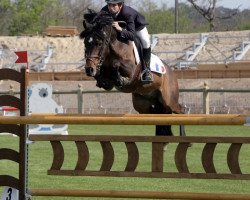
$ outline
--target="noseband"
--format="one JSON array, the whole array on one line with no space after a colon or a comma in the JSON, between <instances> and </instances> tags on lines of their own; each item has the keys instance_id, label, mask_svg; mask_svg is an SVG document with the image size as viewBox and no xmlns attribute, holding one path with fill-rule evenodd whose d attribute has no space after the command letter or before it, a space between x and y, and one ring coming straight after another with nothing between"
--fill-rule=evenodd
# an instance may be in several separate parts
<instances>
[{"instance_id":1,"label":"noseband","mask_svg":"<svg viewBox=\"0 0 250 200\"><path fill-rule=\"evenodd\" d=\"M98 56L87 56L86 54L86 61L90 61L94 63L94 65L96 65L93 59L93 58L97 58L98 59L97 70L98 71L100 71L100 69L103 63L104 59L102 57L103 50L105 46L105 42L107 45L108 46L109 46L111 37L112 29L112 25L110 25L110 30L108 38L106 37L104 38L100 36L100 35L96 33L96 35L100 37L100 38L104 40L104 41L100 50L98 54Z\"/></svg>"}]
</instances>

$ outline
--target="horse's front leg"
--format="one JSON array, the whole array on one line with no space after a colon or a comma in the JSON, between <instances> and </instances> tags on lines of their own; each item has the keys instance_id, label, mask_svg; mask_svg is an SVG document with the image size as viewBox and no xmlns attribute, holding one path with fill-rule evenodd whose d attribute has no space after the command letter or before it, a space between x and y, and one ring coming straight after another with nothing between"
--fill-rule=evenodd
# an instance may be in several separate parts
<instances>
[{"instance_id":1,"label":"horse's front leg","mask_svg":"<svg viewBox=\"0 0 250 200\"><path fill-rule=\"evenodd\" d=\"M113 89L114 85L112 81L108 79L103 77L104 76L98 75L95 76L96 82L97 80L96 86L100 88L103 88L108 91Z\"/></svg>"},{"instance_id":2,"label":"horse's front leg","mask_svg":"<svg viewBox=\"0 0 250 200\"><path fill-rule=\"evenodd\" d=\"M113 63L113 79L115 86L120 87L124 86L126 83L124 81L124 77L122 76L120 71L121 67L121 62L118 60L114 60Z\"/></svg>"},{"instance_id":3,"label":"horse's front leg","mask_svg":"<svg viewBox=\"0 0 250 200\"><path fill-rule=\"evenodd\" d=\"M114 77L113 75L114 84L119 87L121 87L127 85L129 82L129 77L132 72L131 65L131 61L122 61L122 62L118 60L114 60L113 63Z\"/></svg>"}]
</instances>

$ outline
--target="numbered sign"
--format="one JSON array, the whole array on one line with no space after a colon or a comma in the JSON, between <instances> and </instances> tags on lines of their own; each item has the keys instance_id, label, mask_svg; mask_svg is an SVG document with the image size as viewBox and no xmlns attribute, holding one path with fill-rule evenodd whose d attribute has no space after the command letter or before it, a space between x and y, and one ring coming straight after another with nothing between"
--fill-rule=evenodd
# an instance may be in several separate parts
<instances>
[{"instance_id":1,"label":"numbered sign","mask_svg":"<svg viewBox=\"0 0 250 200\"><path fill-rule=\"evenodd\" d=\"M18 195L19 191L13 188L9 187L5 187L2 195L1 200L18 200Z\"/></svg>"}]
</instances>

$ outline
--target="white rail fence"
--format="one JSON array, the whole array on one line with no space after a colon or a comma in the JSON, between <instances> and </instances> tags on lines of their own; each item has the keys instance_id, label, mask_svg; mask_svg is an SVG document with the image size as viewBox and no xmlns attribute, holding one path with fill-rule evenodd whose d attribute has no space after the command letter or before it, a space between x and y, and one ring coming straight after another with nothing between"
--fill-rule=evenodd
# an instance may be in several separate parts
<instances>
[{"instance_id":1,"label":"white rail fence","mask_svg":"<svg viewBox=\"0 0 250 200\"><path fill-rule=\"evenodd\" d=\"M206 113L207 114L250 114L250 89L210 89L206 84L204 88L188 89L180 89L180 97L179 102L185 110L185 113L196 114ZM94 90L84 91L80 86L78 89L72 90L60 90L62 91L54 90L53 93L53 98L57 103L58 105L62 105L64 108L66 113L76 113L83 114L81 113L96 114L117 114L136 113L133 107L131 94L123 93L119 92L115 90L109 92L101 90ZM20 93L15 91L12 87L9 91L0 91L0 95L3 94L10 94L17 95Z\"/></svg>"}]
</instances>

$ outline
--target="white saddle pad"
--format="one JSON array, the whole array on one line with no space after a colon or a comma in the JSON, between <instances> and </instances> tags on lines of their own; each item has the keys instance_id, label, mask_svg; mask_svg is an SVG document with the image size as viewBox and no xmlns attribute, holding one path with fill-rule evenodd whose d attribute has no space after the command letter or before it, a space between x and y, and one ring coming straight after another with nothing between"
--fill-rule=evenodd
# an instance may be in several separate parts
<instances>
[{"instance_id":1,"label":"white saddle pad","mask_svg":"<svg viewBox=\"0 0 250 200\"><path fill-rule=\"evenodd\" d=\"M151 58L150 67L151 71L162 74L165 74L166 73L166 69L163 63L159 58L159 57L153 54L151 54ZM136 60L136 64L139 64L140 62L139 54L134 42L132 42L133 44L134 53Z\"/></svg>"},{"instance_id":2,"label":"white saddle pad","mask_svg":"<svg viewBox=\"0 0 250 200\"><path fill-rule=\"evenodd\" d=\"M156 72L161 74L165 74L166 73L166 69L163 63L159 58L159 57L153 54L151 54L151 58L150 67L151 71Z\"/></svg>"}]
</instances>

